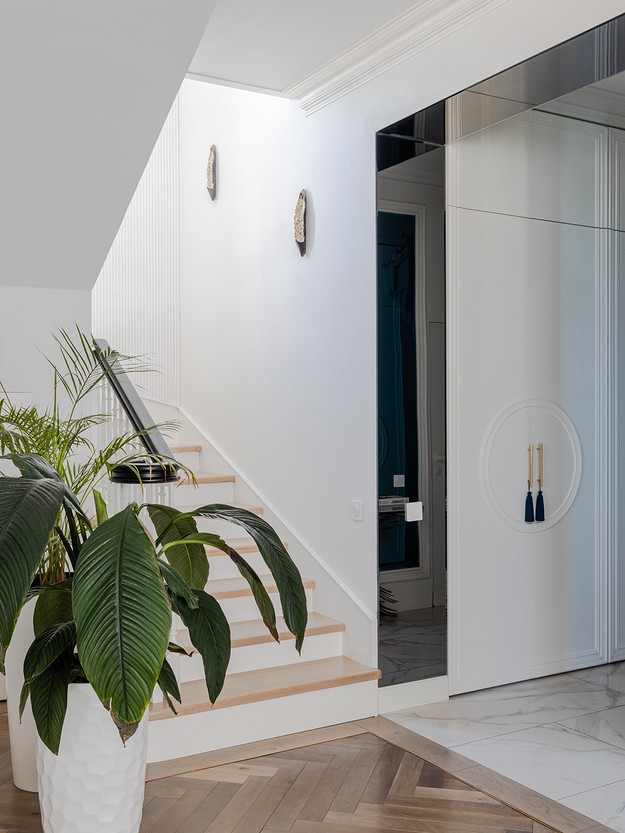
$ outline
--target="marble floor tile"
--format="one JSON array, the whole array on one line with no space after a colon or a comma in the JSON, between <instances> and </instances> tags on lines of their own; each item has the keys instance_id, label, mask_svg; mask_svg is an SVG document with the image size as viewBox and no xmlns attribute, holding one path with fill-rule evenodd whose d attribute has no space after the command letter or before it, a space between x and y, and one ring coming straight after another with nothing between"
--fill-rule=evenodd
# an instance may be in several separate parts
<instances>
[{"instance_id":1,"label":"marble floor tile","mask_svg":"<svg viewBox=\"0 0 625 833\"><path fill-rule=\"evenodd\" d=\"M480 763L544 795L557 800L612 783L625 771L625 751L557 724L552 724L511 733L507 735L452 747L454 751Z\"/></svg>"},{"instance_id":2,"label":"marble floor tile","mask_svg":"<svg viewBox=\"0 0 625 833\"><path fill-rule=\"evenodd\" d=\"M571 672L570 676L572 676L589 681L607 688L622 692L625 692L625 662L619 662Z\"/></svg>"},{"instance_id":3,"label":"marble floor tile","mask_svg":"<svg viewBox=\"0 0 625 833\"><path fill-rule=\"evenodd\" d=\"M602 711L588 714L560 722L561 725L593 738L597 739L625 750L625 706L620 706Z\"/></svg>"},{"instance_id":4,"label":"marble floor tile","mask_svg":"<svg viewBox=\"0 0 625 833\"><path fill-rule=\"evenodd\" d=\"M625 705L625 694L606 690L598 685L566 675L549 677L452 697L449 701L391 713L386 716L413 731L447 746L455 746L564 720Z\"/></svg>"},{"instance_id":5,"label":"marble floor tile","mask_svg":"<svg viewBox=\"0 0 625 833\"><path fill-rule=\"evenodd\" d=\"M561 803L570 808L599 821L603 824L619 833L625 833L625 780L617 782L561 799Z\"/></svg>"},{"instance_id":6,"label":"marble floor tile","mask_svg":"<svg viewBox=\"0 0 625 833\"><path fill-rule=\"evenodd\" d=\"M400 611L396 617L383 616L380 622L379 633L379 654L378 665L382 673L381 685L384 686L425 679L446 674L447 638L446 613L445 608L431 608L423 610Z\"/></svg>"},{"instance_id":7,"label":"marble floor tile","mask_svg":"<svg viewBox=\"0 0 625 833\"><path fill-rule=\"evenodd\" d=\"M377 662L383 675L380 681L380 687L399 684L407 682L413 682L417 679L429 679L441 676L445 676L447 672L447 666L445 661L442 662L416 666L412 665L403 669L397 667L384 673L384 662Z\"/></svg>"}]
</instances>

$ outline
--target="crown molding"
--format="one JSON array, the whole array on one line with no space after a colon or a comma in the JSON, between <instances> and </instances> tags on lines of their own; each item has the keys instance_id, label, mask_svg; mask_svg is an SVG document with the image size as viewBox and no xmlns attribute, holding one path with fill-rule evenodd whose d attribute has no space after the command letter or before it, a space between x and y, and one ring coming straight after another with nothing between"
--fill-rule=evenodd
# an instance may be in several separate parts
<instances>
[{"instance_id":1,"label":"crown molding","mask_svg":"<svg viewBox=\"0 0 625 833\"><path fill-rule=\"evenodd\" d=\"M205 83L237 89L271 96L284 97L283 92L274 89L242 83L222 78L189 71L185 76L186 79L198 81Z\"/></svg>"},{"instance_id":2,"label":"crown molding","mask_svg":"<svg viewBox=\"0 0 625 833\"><path fill-rule=\"evenodd\" d=\"M299 101L301 107L308 115L328 105L447 36L500 6L509 0L422 0L418 5L403 13L375 31L315 71L282 90L285 96Z\"/></svg>"}]
</instances>

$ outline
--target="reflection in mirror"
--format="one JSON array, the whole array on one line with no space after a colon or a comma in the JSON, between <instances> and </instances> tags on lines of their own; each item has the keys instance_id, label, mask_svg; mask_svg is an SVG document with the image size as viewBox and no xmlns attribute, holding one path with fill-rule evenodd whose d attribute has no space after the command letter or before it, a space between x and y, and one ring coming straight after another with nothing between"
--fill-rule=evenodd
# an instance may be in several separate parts
<instances>
[{"instance_id":1,"label":"reflection in mirror","mask_svg":"<svg viewBox=\"0 0 625 833\"><path fill-rule=\"evenodd\" d=\"M445 317L443 237L444 204L444 150L436 145L443 136L443 111L440 107L438 117L416 126L413 118L387 128L378 138L378 365L379 495L379 577L381 602L379 656L382 686L446 675L445 512ZM405 141L403 133L419 128L430 138L425 142ZM407 520L420 512L423 504L423 520Z\"/></svg>"},{"instance_id":2,"label":"reflection in mirror","mask_svg":"<svg viewBox=\"0 0 625 833\"><path fill-rule=\"evenodd\" d=\"M599 82L625 70L625 18L619 17L548 50L475 85L447 100L453 117L448 120L446 141L451 142L592 84Z\"/></svg>"},{"instance_id":3,"label":"reflection in mirror","mask_svg":"<svg viewBox=\"0 0 625 833\"><path fill-rule=\"evenodd\" d=\"M582 310L592 310L593 244L595 230L608 229L620 263L625 256L625 180L621 156L625 147L625 73L625 19L623 15L385 128L377 134L378 236L379 573L381 596L379 659L383 686L446 674L446 599L445 288L446 280L454 291L465 284L488 299L516 264L520 270L513 287L527 289L529 300L541 296L542 333L551 333L553 321L574 327L574 318L558 308L558 281L583 272L577 295L568 291L563 298L579 297ZM488 600L506 596L489 581L478 590L486 592L485 601L471 597L474 622L455 609L456 635L462 633L464 663L470 670L487 662L491 676L496 653L479 639L467 636L479 631L479 610L488 609ZM514 650L512 612L505 610L498 633L507 633L504 665L528 647L527 633ZM607 625L617 649L609 659L625 659L625 616ZM523 240L548 232L554 238L551 258ZM625 379L614 379L618 393L614 418L621 426L625 412ZM605 355L625 355L625 328L618 328L613 343L604 346ZM619 569L618 587L613 588L613 611L621 610L619 600L625 597L625 570ZM506 348L512 331L504 331L495 342L509 359L523 339ZM423 521L407 522L404 504L423 504ZM450 274L445 276L445 198L448 203ZM536 355L575 359L575 350L553 350L549 344ZM456 665L455 685L470 691L474 682L462 680L463 664ZM461 250L457 233L460 210L468 225ZM551 649L542 638L531 650L536 657ZM520 226L526 231L503 237L500 226ZM576 249L559 241L559 234L584 243ZM625 301L620 294L617 319L625 320ZM607 322L600 323L602 338L612 338ZM549 608L534 611L533 619L551 616ZM587 357L594 353L590 342L581 353ZM618 479L625 482L625 464L620 465ZM569 377L556 366L554 378ZM499 225L485 235L485 223ZM450 413L450 424L457 430L456 415ZM613 268L608 277L611 287L616 279ZM571 340L580 352L579 338Z\"/></svg>"}]
</instances>

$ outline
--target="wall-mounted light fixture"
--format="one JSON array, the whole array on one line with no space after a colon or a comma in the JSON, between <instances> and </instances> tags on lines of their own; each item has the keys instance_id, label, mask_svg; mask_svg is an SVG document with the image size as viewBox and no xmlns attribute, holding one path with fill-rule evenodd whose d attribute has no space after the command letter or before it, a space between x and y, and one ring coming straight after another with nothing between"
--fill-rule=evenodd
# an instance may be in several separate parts
<instances>
[{"instance_id":1,"label":"wall-mounted light fixture","mask_svg":"<svg viewBox=\"0 0 625 833\"><path fill-rule=\"evenodd\" d=\"M295 240L299 249L301 256L306 255L306 190L301 190L296 204L294 220L294 232Z\"/></svg>"},{"instance_id":2,"label":"wall-mounted light fixture","mask_svg":"<svg viewBox=\"0 0 625 833\"><path fill-rule=\"evenodd\" d=\"M206 174L206 180L207 190L212 200L215 200L216 194L216 149L215 145L212 145L209 152Z\"/></svg>"}]
</instances>

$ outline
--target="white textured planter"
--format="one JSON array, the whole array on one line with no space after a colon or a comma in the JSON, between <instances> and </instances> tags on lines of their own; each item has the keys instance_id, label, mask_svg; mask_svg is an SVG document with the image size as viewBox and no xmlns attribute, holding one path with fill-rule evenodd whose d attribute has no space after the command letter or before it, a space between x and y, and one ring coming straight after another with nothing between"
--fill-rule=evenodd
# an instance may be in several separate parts
<instances>
[{"instance_id":1,"label":"white textured planter","mask_svg":"<svg viewBox=\"0 0 625 833\"><path fill-rule=\"evenodd\" d=\"M124 747L115 726L90 686L86 684L72 684L69 689L68 707L58 756L53 755L39 739L37 743L37 764L43 833L139 833L143 806L147 747L147 712L137 731Z\"/></svg>"},{"instance_id":2,"label":"white textured planter","mask_svg":"<svg viewBox=\"0 0 625 833\"><path fill-rule=\"evenodd\" d=\"M34 638L33 619L35 600L31 600L23 608L18 618L16 626L6 657L6 678L8 719L13 779L16 786L23 791L37 792L36 743L36 729L29 699L20 724L19 715L19 703L23 680L23 664L26 653Z\"/></svg>"},{"instance_id":3,"label":"white textured planter","mask_svg":"<svg viewBox=\"0 0 625 833\"><path fill-rule=\"evenodd\" d=\"M6 691L6 679L4 675L0 674L0 701L5 701L7 696Z\"/></svg>"}]
</instances>

